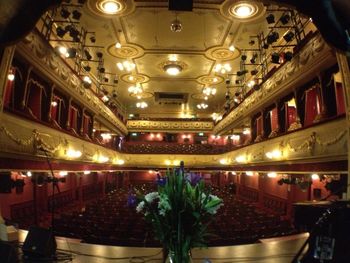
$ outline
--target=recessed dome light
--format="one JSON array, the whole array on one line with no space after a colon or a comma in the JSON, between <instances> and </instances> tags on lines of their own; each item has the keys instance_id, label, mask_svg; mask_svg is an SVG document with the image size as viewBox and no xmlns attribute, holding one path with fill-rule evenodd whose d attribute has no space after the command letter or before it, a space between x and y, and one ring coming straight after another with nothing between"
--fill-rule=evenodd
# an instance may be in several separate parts
<instances>
[{"instance_id":1,"label":"recessed dome light","mask_svg":"<svg viewBox=\"0 0 350 263\"><path fill-rule=\"evenodd\" d=\"M257 6L247 3L240 3L233 5L230 9L230 13L234 16L238 18L243 19L249 18L253 16L257 13L258 9Z\"/></svg>"},{"instance_id":2,"label":"recessed dome light","mask_svg":"<svg viewBox=\"0 0 350 263\"><path fill-rule=\"evenodd\" d=\"M173 76L177 75L182 71L182 67L180 65L174 64L167 64L169 65L165 65L164 68L165 72L170 75L174 75Z\"/></svg>"},{"instance_id":3,"label":"recessed dome light","mask_svg":"<svg viewBox=\"0 0 350 263\"><path fill-rule=\"evenodd\" d=\"M119 12L122 8L121 4L117 1L111 0L104 0L99 3L99 6L102 11L107 14L115 14Z\"/></svg>"}]
</instances>

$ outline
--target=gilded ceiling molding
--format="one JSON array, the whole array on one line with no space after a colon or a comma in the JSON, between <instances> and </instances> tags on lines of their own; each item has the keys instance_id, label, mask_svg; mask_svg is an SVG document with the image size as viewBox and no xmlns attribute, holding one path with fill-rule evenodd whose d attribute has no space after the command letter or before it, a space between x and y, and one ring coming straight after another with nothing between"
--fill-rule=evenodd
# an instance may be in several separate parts
<instances>
[{"instance_id":1,"label":"gilded ceiling molding","mask_svg":"<svg viewBox=\"0 0 350 263\"><path fill-rule=\"evenodd\" d=\"M49 78L68 94L70 95L92 112L97 115L103 117L104 121L107 121L111 125L106 124L114 131L121 135L124 135L128 133L127 129L124 123L116 117L114 113L98 98L94 95L92 91L83 87L81 81L73 71L62 61L60 57L55 54L52 48L49 47L45 40L41 38L37 32L33 31L28 35L16 46L16 51L29 61L32 64L43 74Z\"/></svg>"},{"instance_id":2,"label":"gilded ceiling molding","mask_svg":"<svg viewBox=\"0 0 350 263\"><path fill-rule=\"evenodd\" d=\"M238 107L233 110L223 119L216 125L213 131L216 134L220 134L232 128L236 124L260 109L288 89L291 91L299 85L303 84L303 80L312 74L315 75L317 70L321 67L330 65L333 61L336 62L335 57L332 55L330 47L325 42L319 33L312 39L306 45L292 60L292 61L285 64L263 84L260 90L254 92L241 103Z\"/></svg>"},{"instance_id":3,"label":"gilded ceiling molding","mask_svg":"<svg viewBox=\"0 0 350 263\"><path fill-rule=\"evenodd\" d=\"M213 122L209 121L166 121L144 120L128 120L127 125L129 132L140 132L140 131L144 132L153 131L172 132L187 131L187 132L191 131L196 132L211 132L214 126Z\"/></svg>"}]
</instances>

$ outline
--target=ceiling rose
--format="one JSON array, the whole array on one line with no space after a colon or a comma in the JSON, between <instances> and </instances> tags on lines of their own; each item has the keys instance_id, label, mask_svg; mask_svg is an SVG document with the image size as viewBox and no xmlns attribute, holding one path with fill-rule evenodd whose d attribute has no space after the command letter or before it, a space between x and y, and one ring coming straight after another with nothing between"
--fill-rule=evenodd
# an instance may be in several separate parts
<instances>
[{"instance_id":1,"label":"ceiling rose","mask_svg":"<svg viewBox=\"0 0 350 263\"><path fill-rule=\"evenodd\" d=\"M245 2L244 2L233 5L230 9L230 13L234 16L242 19L249 18L255 15L257 11L258 11L256 6Z\"/></svg>"},{"instance_id":2,"label":"ceiling rose","mask_svg":"<svg viewBox=\"0 0 350 263\"><path fill-rule=\"evenodd\" d=\"M101 11L106 14L111 15L119 13L124 9L124 5L120 2L122 1L114 0L102 0L97 2L97 8Z\"/></svg>"},{"instance_id":3,"label":"ceiling rose","mask_svg":"<svg viewBox=\"0 0 350 263\"><path fill-rule=\"evenodd\" d=\"M164 70L167 74L172 75L177 75L182 71L182 67L180 65L173 63L175 64L169 64L164 66Z\"/></svg>"},{"instance_id":4,"label":"ceiling rose","mask_svg":"<svg viewBox=\"0 0 350 263\"><path fill-rule=\"evenodd\" d=\"M159 66L162 70L168 74L168 75L175 76L179 74L185 69L187 68L187 64L183 63L185 62L177 61L168 61L161 63Z\"/></svg>"}]
</instances>

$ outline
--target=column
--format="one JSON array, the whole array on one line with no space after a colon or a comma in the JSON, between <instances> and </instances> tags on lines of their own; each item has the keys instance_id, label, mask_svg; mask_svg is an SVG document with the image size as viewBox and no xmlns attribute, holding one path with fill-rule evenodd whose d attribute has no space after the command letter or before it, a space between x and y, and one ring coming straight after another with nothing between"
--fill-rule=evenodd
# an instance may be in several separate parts
<instances>
[{"instance_id":1,"label":"column","mask_svg":"<svg viewBox=\"0 0 350 263\"><path fill-rule=\"evenodd\" d=\"M337 51L336 54L340 72L343 80L345 96L346 112L346 117L348 136L348 149L350 149L350 115L349 117L350 111L350 76L349 63L346 55L342 53ZM350 198L350 178L349 174L350 168L350 162L348 162L348 169L347 192L345 197L348 201ZM350 160L350 151L348 151L348 160Z\"/></svg>"}]
</instances>

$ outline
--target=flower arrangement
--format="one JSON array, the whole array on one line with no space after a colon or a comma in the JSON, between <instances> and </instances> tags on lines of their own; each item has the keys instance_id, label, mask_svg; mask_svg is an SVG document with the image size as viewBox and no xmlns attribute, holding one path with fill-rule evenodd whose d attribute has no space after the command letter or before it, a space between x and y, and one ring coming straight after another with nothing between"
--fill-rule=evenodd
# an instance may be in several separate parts
<instances>
[{"instance_id":1,"label":"flower arrangement","mask_svg":"<svg viewBox=\"0 0 350 263\"><path fill-rule=\"evenodd\" d=\"M165 249L169 251L169 255L173 263L187 263L190 259L190 249L194 247L206 247L207 227L211 220L221 205L223 205L222 200L216 196L210 194L208 189L206 189L203 181L199 175L191 173L185 173L183 163L181 162L180 168L168 171L165 177L158 176L157 180L158 186L158 191L149 193L145 195L138 195L138 204L136 208L137 212L144 214L146 221L152 225L155 235L161 242Z\"/></svg>"}]
</instances>

